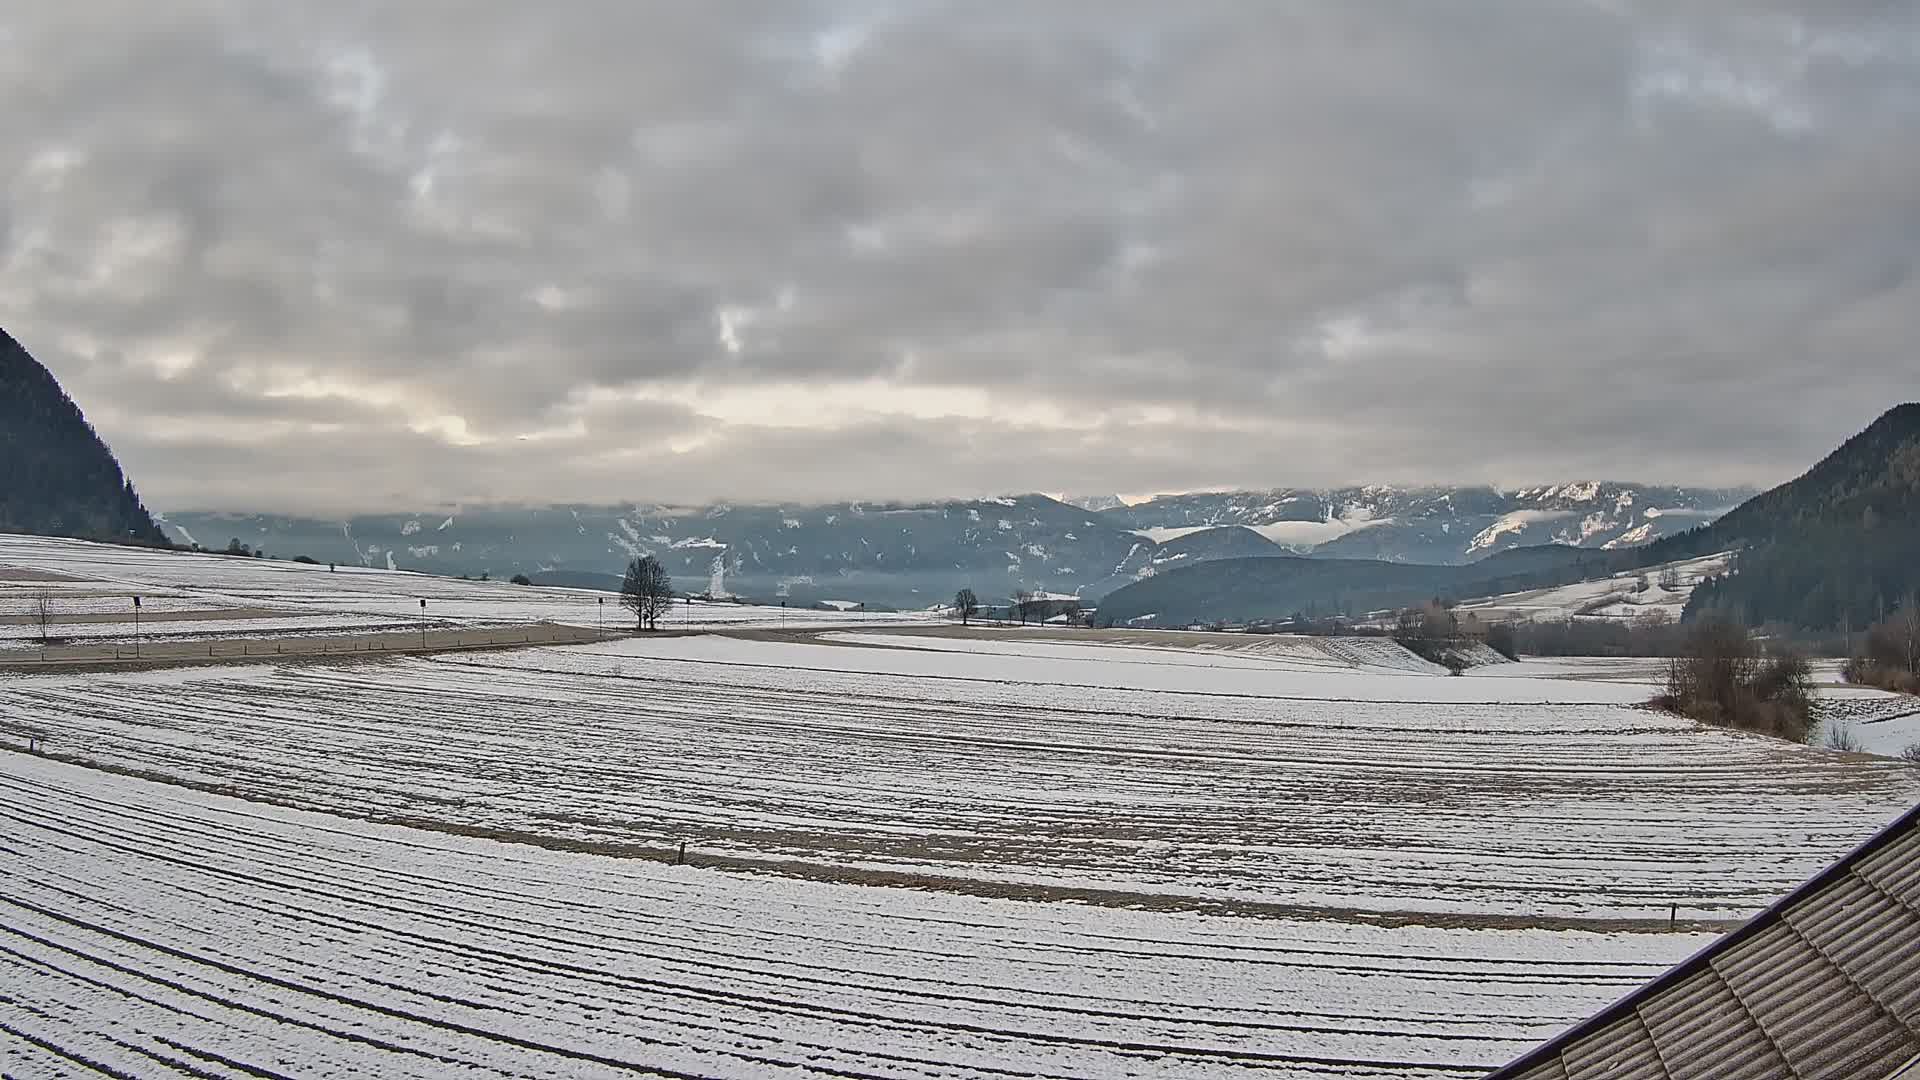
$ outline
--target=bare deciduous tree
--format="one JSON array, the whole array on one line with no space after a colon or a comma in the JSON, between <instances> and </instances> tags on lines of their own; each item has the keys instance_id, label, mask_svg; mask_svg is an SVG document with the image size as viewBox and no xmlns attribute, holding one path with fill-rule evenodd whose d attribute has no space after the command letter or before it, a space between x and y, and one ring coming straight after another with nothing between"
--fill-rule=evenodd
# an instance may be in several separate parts
<instances>
[{"instance_id":1,"label":"bare deciduous tree","mask_svg":"<svg viewBox=\"0 0 1920 1080\"><path fill-rule=\"evenodd\" d=\"M954 612L963 620L963 626L968 624L970 618L978 612L979 606L977 597L971 588L962 588L956 593L953 603Z\"/></svg>"},{"instance_id":2,"label":"bare deciduous tree","mask_svg":"<svg viewBox=\"0 0 1920 1080\"><path fill-rule=\"evenodd\" d=\"M1850 681L1908 693L1920 693L1920 598L1910 593L1895 610L1867 630L1861 650L1851 657L1844 668L1844 676Z\"/></svg>"},{"instance_id":3,"label":"bare deciduous tree","mask_svg":"<svg viewBox=\"0 0 1920 1080\"><path fill-rule=\"evenodd\" d=\"M1025 625L1030 607L1035 595L1029 590L1017 590L1014 595L1014 601L1017 614L1021 624Z\"/></svg>"},{"instance_id":4,"label":"bare deciduous tree","mask_svg":"<svg viewBox=\"0 0 1920 1080\"><path fill-rule=\"evenodd\" d=\"M51 589L41 588L34 594L32 613L39 632L39 641L44 645L49 641L53 610L53 603Z\"/></svg>"},{"instance_id":5,"label":"bare deciduous tree","mask_svg":"<svg viewBox=\"0 0 1920 1080\"><path fill-rule=\"evenodd\" d=\"M673 598L671 578L655 556L647 555L630 561L622 584L620 604L635 614L637 629L656 630L658 616L667 609Z\"/></svg>"}]
</instances>

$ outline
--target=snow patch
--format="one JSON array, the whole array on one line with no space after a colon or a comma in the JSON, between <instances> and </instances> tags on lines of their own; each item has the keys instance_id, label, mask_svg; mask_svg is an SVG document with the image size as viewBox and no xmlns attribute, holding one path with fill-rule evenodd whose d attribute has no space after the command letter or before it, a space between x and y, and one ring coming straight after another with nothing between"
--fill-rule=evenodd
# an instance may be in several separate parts
<instances>
[{"instance_id":1,"label":"snow patch","mask_svg":"<svg viewBox=\"0 0 1920 1080\"><path fill-rule=\"evenodd\" d=\"M1530 509L1524 509L1511 512L1501 517L1477 534L1466 549L1471 552L1491 549L1504 535L1520 532L1535 524L1563 520L1574 516L1574 511Z\"/></svg>"}]
</instances>

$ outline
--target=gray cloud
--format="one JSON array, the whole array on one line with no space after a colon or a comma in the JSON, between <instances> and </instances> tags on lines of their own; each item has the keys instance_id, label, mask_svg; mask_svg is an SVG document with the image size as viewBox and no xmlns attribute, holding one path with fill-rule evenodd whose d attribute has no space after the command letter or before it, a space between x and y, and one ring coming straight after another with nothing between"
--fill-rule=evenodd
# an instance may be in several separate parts
<instances>
[{"instance_id":1,"label":"gray cloud","mask_svg":"<svg viewBox=\"0 0 1920 1080\"><path fill-rule=\"evenodd\" d=\"M0 14L0 320L71 387L157 506L307 509L498 499L814 498L1427 480L1512 482L1594 476L1716 483L1782 480L1912 389L1920 322L1920 14L1908 4L1529 2L1282 5L1073 0L1000 7L932 2L338 4L81 0Z\"/></svg>"}]
</instances>

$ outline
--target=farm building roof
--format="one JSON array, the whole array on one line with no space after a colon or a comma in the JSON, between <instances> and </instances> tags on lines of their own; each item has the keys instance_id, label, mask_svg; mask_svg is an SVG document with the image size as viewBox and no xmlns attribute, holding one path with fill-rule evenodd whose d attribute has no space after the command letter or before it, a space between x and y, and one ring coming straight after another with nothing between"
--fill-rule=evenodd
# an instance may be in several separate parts
<instances>
[{"instance_id":1,"label":"farm building roof","mask_svg":"<svg viewBox=\"0 0 1920 1080\"><path fill-rule=\"evenodd\" d=\"M1920 806L1916 806L1867 842L1732 933L1603 1011L1490 1075L1488 1080L1679 1080L1696 1077L1720 1080L1920 1080Z\"/></svg>"}]
</instances>

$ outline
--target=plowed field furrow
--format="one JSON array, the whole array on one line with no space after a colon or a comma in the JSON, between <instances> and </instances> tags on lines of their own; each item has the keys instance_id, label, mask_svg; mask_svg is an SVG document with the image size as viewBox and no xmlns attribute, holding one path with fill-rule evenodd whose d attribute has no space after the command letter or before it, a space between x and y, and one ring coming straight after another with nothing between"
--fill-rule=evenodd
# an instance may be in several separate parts
<instances>
[{"instance_id":1,"label":"plowed field furrow","mask_svg":"<svg viewBox=\"0 0 1920 1080\"><path fill-rule=\"evenodd\" d=\"M0 752L0 815L26 869L0 884L0 1022L48 1045L9 1049L29 1076L100 1065L129 1075L478 1077L615 1075L956 1077L1251 1076L1468 1076L1618 991L1611 980L1659 968L1687 936L1378 928L1064 907L797 881L548 851L315 815ZM1424 967L1432 981L1408 980L1407 967Z\"/></svg>"},{"instance_id":2,"label":"plowed field furrow","mask_svg":"<svg viewBox=\"0 0 1920 1080\"><path fill-rule=\"evenodd\" d=\"M815 994L836 985L842 989L864 989L924 1005L1007 1005L1012 1003L996 999L930 991L934 980L910 979L921 988L911 990L859 983L850 973L836 982L823 977L821 965L788 965L771 972L724 963L696 967L674 962L668 957L621 949L617 943L632 939L627 935L600 932L597 945L593 938L569 942L524 926L511 927L508 943L522 948L528 941L552 948L594 949L597 954L703 975L718 973L734 987L757 984L810 986ZM1076 995L1054 992L1045 1006L1047 1012L1136 1021L1186 1022L1176 1017L1157 1017L1132 1010L1095 1009L1073 1003ZM1320 1022L1307 1027L1294 1018L1292 1022L1235 1020L1215 1013L1211 1022L1221 1028L1339 1032L1343 1029L1328 1018L1314 1018ZM214 904L241 884L273 888L275 881L248 873L224 882L223 894L193 891L200 902ZM341 898L346 896L344 882L314 880L319 889L291 882L278 883L280 888ZM434 919L451 922L478 935L491 928L460 917L457 908L428 912ZM375 915L390 919L410 913L405 905L371 902ZM446 943L417 935L407 935L417 950L451 952ZM202 855L197 844L171 844L168 850L189 861ZM316 921L341 927L351 920L364 930L376 924L336 917ZM100 822L90 822L85 835L98 838L104 830ZM655 984L670 993L686 993L689 987ZM506 953L496 953L497 958L518 966L520 961ZM1454 974L1485 979L1486 973L1468 970ZM756 999L755 1007L778 1007L771 999ZM301 918L260 908L248 915L262 913ZM729 954L695 948L689 951L724 956ZM533 965L526 965L535 977L546 974ZM1429 1038L1458 1038L1444 1033L1432 1033ZM117 850L138 850L123 843L115 845ZM1347 1030L1351 1034L1366 1033L1365 1029Z\"/></svg>"},{"instance_id":3,"label":"plowed field furrow","mask_svg":"<svg viewBox=\"0 0 1920 1080\"><path fill-rule=\"evenodd\" d=\"M1063 685L1038 689L961 676L933 686L910 674L662 657L592 647L444 661L30 680L0 699L0 724L35 725L58 755L148 770L311 808L664 851L685 840L696 854L800 862L841 877L868 872L930 875L983 883L1388 912L1511 912L1548 918L1736 917L1783 891L1903 800L1899 775L1761 739L1703 732L1648 712L1597 704L1322 701ZM740 643L736 645L838 656L900 650ZM1481 680L1491 692L1521 680Z\"/></svg>"}]
</instances>

